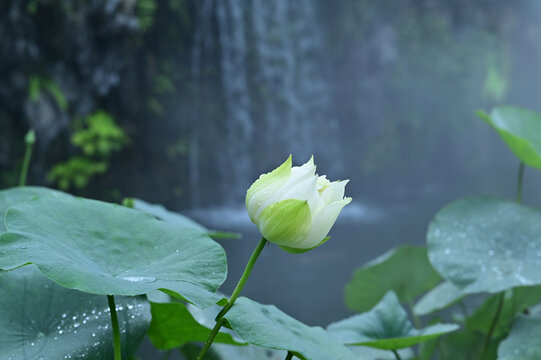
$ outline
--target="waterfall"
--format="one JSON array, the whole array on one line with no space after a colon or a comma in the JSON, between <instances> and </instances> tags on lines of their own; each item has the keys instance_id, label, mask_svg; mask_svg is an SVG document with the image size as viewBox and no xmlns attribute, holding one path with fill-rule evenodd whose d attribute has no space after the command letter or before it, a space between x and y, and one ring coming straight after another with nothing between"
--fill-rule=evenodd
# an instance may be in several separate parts
<instances>
[{"instance_id":1,"label":"waterfall","mask_svg":"<svg viewBox=\"0 0 541 360\"><path fill-rule=\"evenodd\" d=\"M192 52L192 72L195 84L207 81L215 81L214 88L220 88L223 111L223 118L202 120L200 111L195 109L192 138L192 150L190 166L192 205L198 206L198 185L201 163L207 161L213 162L221 187L219 196L224 204L237 204L241 202L247 188L259 171L274 167L290 153L294 154L295 162L304 161L314 153L330 159L337 154L336 141L330 140L337 130L336 120L332 116L330 101L330 86L325 77L323 40L319 28L315 3L309 0L290 1L286 0L233 0L223 1L204 0L196 2L199 14ZM209 60L204 58L204 47L215 47L209 54L218 54L216 62L219 75L213 80L205 79L200 67ZM202 139L201 134L204 124L217 126L220 136L213 139ZM203 156L198 149L205 146L215 149L214 155ZM195 101L193 106L219 106L211 104ZM330 166L338 162L328 161Z\"/></svg>"}]
</instances>

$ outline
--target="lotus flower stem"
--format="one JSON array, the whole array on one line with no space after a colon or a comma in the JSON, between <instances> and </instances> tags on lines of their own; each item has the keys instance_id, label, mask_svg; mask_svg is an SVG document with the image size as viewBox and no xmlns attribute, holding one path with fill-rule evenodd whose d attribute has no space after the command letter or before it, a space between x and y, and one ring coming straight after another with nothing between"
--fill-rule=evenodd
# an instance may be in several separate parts
<instances>
[{"instance_id":1,"label":"lotus flower stem","mask_svg":"<svg viewBox=\"0 0 541 360\"><path fill-rule=\"evenodd\" d=\"M122 360L121 353L121 349L120 334L118 318L116 310L116 304L115 306L114 296L111 295L107 295L110 312L113 333L114 345L114 360Z\"/></svg>"},{"instance_id":2,"label":"lotus flower stem","mask_svg":"<svg viewBox=\"0 0 541 360\"><path fill-rule=\"evenodd\" d=\"M487 353L493 333L495 329L500 315L503 307L504 299L504 293L503 291L499 294L499 298L497 307L496 312L488 330L487 336L486 336L484 344L482 354L481 352L480 360L484 359Z\"/></svg>"},{"instance_id":3,"label":"lotus flower stem","mask_svg":"<svg viewBox=\"0 0 541 360\"><path fill-rule=\"evenodd\" d=\"M520 203L522 202L522 193L523 181L524 167L525 167L523 162L520 162L518 175L517 182L517 202ZM527 311L527 309L524 309L524 311Z\"/></svg>"},{"instance_id":4,"label":"lotus flower stem","mask_svg":"<svg viewBox=\"0 0 541 360\"><path fill-rule=\"evenodd\" d=\"M202 360L206 354L224 322L223 317L231 308L238 297L244 286L259 256L267 242L266 238L262 238L258 244L251 257L240 279L229 300L222 310L221 310L216 319L216 323L209 336L204 346L198 356L196 360Z\"/></svg>"},{"instance_id":5,"label":"lotus flower stem","mask_svg":"<svg viewBox=\"0 0 541 360\"><path fill-rule=\"evenodd\" d=\"M25 152L21 169L19 181L19 186L25 186L29 167L34 143L35 143L35 134L33 130L30 130L25 137Z\"/></svg>"},{"instance_id":6,"label":"lotus flower stem","mask_svg":"<svg viewBox=\"0 0 541 360\"><path fill-rule=\"evenodd\" d=\"M292 360L293 358L293 353L289 351L288 351L287 355L285 359L286 360Z\"/></svg>"},{"instance_id":7,"label":"lotus flower stem","mask_svg":"<svg viewBox=\"0 0 541 360\"><path fill-rule=\"evenodd\" d=\"M525 166L523 162L520 162L517 180L517 190L516 201L519 203L523 202L522 201L522 194L523 180L524 168Z\"/></svg>"}]
</instances>

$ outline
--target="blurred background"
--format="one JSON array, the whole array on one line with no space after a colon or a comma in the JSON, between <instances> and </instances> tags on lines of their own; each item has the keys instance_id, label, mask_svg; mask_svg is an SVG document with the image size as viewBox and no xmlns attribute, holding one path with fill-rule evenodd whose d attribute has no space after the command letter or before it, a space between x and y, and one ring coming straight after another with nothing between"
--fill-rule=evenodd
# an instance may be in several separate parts
<instances>
[{"instance_id":1,"label":"blurred background","mask_svg":"<svg viewBox=\"0 0 541 360\"><path fill-rule=\"evenodd\" d=\"M23 135L32 127L37 135L28 184L54 187L83 196L114 202L131 195L187 214L210 228L243 232L242 240L220 240L228 254L230 271L223 292L231 292L259 238L242 205L247 187L261 174L281 164L291 152L295 164L303 164L313 153L319 172L332 180L350 178L346 193L355 199L344 210L326 245L304 255L290 255L273 246L265 249L243 294L263 303L273 303L291 315L311 325L325 325L350 314L343 302L343 289L354 269L400 243L424 244L427 224L438 209L458 197L475 194L491 194L513 198L518 163L491 128L474 115L474 111L508 103L541 111L541 2L534 0L403 0L296 0L3 0L0 4L0 188L16 186L24 150ZM525 170L525 203L536 204L541 198L533 188L541 179L534 169Z\"/></svg>"}]
</instances>

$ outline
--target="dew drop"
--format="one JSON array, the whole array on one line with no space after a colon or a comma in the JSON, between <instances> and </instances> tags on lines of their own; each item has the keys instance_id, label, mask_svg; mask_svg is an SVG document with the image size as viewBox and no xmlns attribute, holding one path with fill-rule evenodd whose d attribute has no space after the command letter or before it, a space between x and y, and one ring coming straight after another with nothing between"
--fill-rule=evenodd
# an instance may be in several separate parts
<instances>
[{"instance_id":1,"label":"dew drop","mask_svg":"<svg viewBox=\"0 0 541 360\"><path fill-rule=\"evenodd\" d=\"M127 276L123 277L119 277L119 279L125 280L131 282L136 282L149 283L157 281L155 277L145 276Z\"/></svg>"}]
</instances>

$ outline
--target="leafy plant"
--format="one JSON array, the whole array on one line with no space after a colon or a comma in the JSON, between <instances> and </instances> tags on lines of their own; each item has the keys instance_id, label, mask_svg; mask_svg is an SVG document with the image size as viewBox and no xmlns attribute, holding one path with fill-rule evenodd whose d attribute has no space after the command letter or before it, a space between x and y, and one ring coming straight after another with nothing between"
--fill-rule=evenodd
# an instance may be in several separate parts
<instances>
[{"instance_id":1,"label":"leafy plant","mask_svg":"<svg viewBox=\"0 0 541 360\"><path fill-rule=\"evenodd\" d=\"M124 131L118 126L110 115L103 111L99 111L75 123L74 128L74 132L71 138L72 144L81 150L82 154L74 156L64 162L55 165L48 175L49 181L56 183L59 188L63 190L67 190L74 186L79 189L86 187L91 179L98 174L104 174L109 168L109 162L113 153L119 151L128 144L128 138Z\"/></svg>"},{"instance_id":2,"label":"leafy plant","mask_svg":"<svg viewBox=\"0 0 541 360\"><path fill-rule=\"evenodd\" d=\"M28 94L29 98L33 101L38 101L40 97L44 93L48 93L54 99L58 106L62 111L66 111L68 108L68 102L63 92L59 86L52 79L45 77L36 76L32 76L29 81L28 90Z\"/></svg>"},{"instance_id":3,"label":"leafy plant","mask_svg":"<svg viewBox=\"0 0 541 360\"><path fill-rule=\"evenodd\" d=\"M495 128L520 160L516 201L478 195L457 200L439 210L428 226L427 247L403 246L393 249L357 270L346 288L346 303L352 310L362 312L324 327L305 325L272 305L265 305L239 295L268 240L298 254L322 245L327 239L326 235L344 205L351 199L344 197L345 182L330 182L323 176L317 177L313 162L292 168L290 159L273 172L261 176L248 192L247 211L265 236L258 243L235 290L229 299L216 292L228 274L224 249L210 237L225 238L236 235L212 231L186 217L137 199L127 199L124 206L81 198L45 188L22 186L0 192L0 302L6 314L0 318L0 349L7 358L47 358L78 357L119 360L133 355L146 333L157 349L181 352L188 359L301 359L305 360L372 359L429 359L534 360L541 355L541 304L541 211L521 204L524 164L537 167L541 137L531 132L541 128L541 115L515 108L503 108L482 116ZM109 121L97 117L73 140L87 157L107 156L118 150L122 135ZM472 295L486 297L479 305L472 301ZM312 220L326 212L325 222ZM25 160L22 172L27 171L29 161Z\"/></svg>"}]
</instances>

